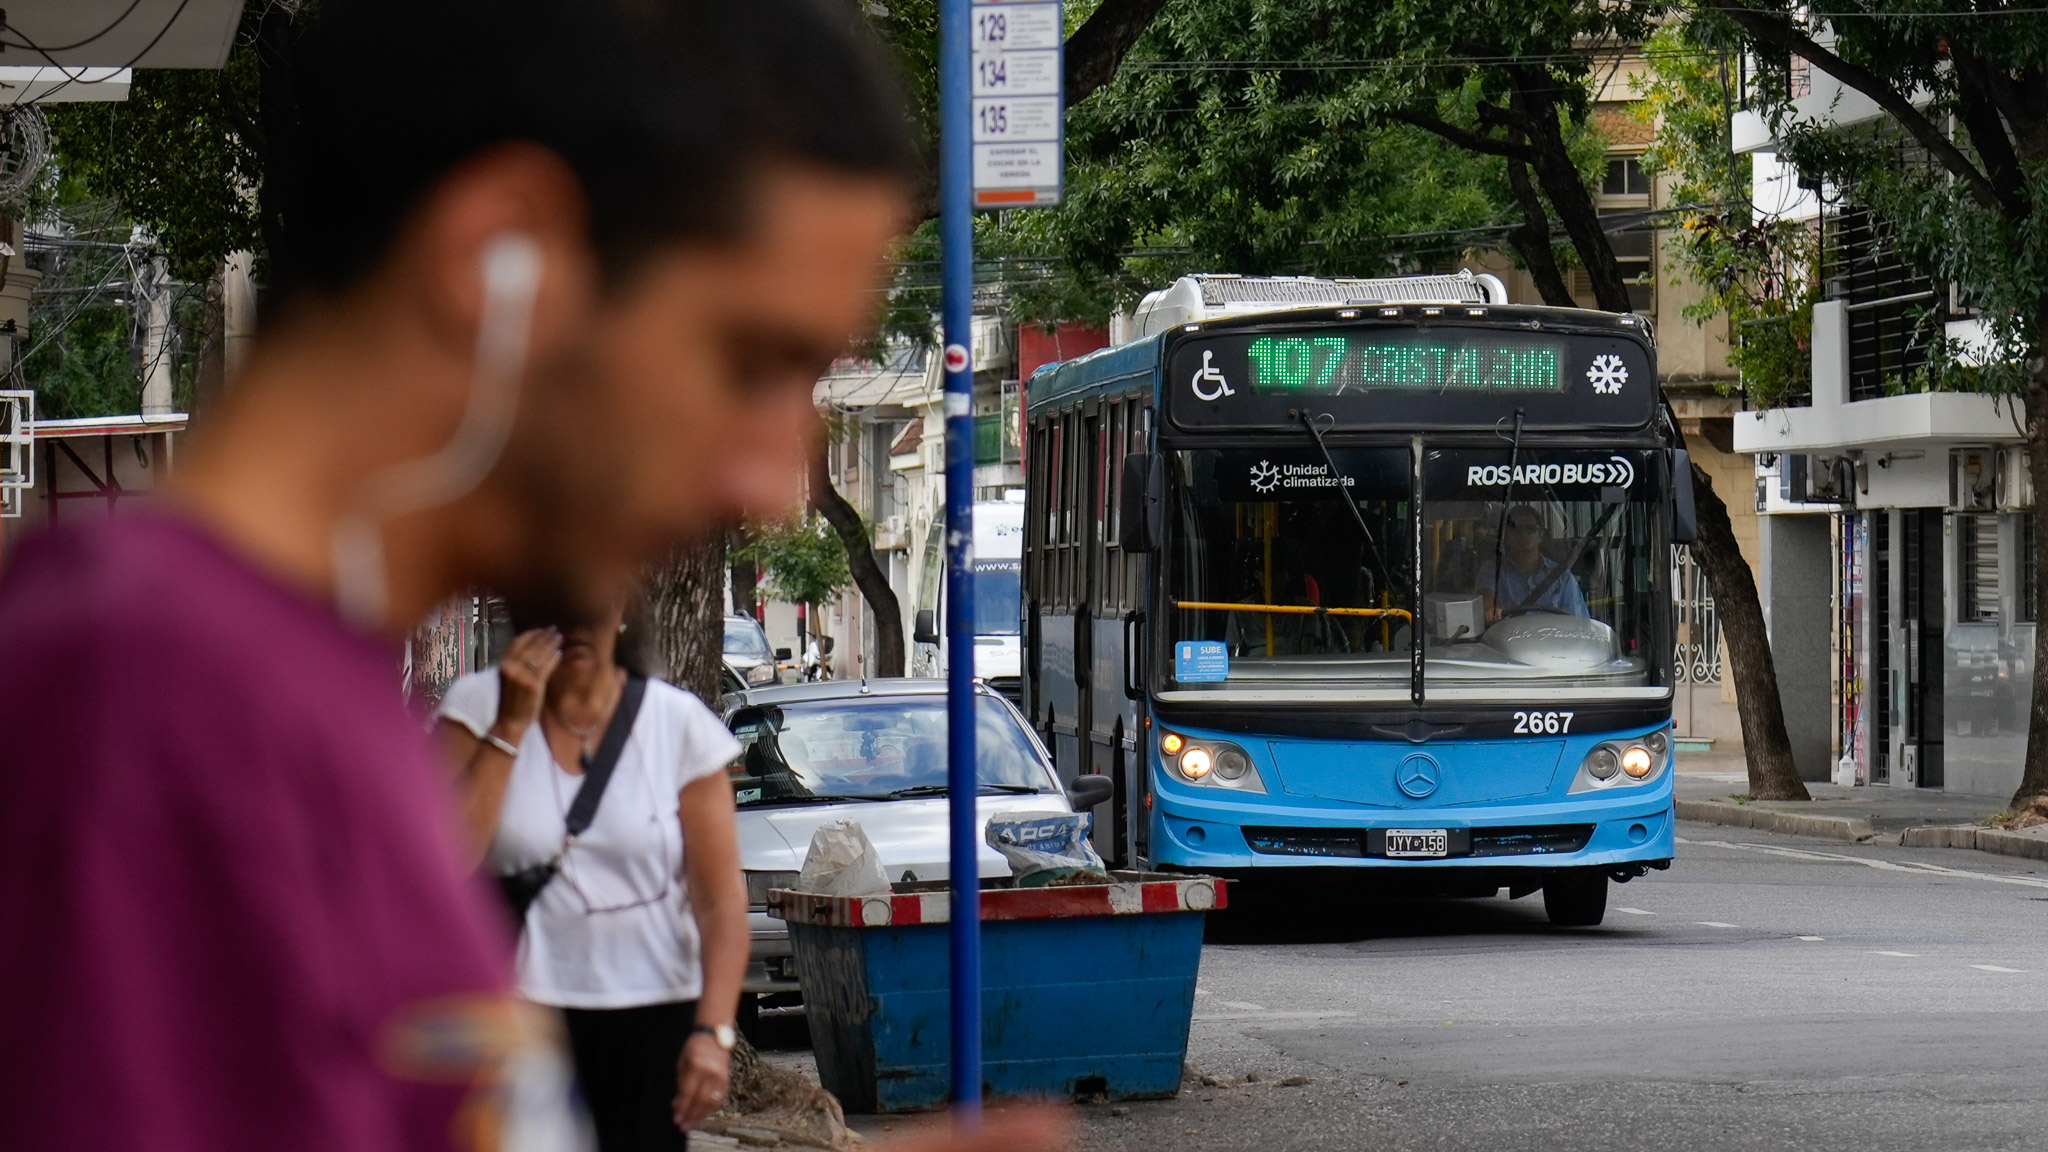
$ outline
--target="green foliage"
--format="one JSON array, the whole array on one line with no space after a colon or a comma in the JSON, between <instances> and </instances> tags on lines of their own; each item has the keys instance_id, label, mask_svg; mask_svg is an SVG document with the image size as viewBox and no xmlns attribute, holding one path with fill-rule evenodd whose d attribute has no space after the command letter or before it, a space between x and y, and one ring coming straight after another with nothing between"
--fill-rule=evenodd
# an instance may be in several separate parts
<instances>
[{"instance_id":1,"label":"green foliage","mask_svg":"<svg viewBox=\"0 0 2048 1152\"><path fill-rule=\"evenodd\" d=\"M1656 7L1640 3L1593 5L1574 0L1503 0L1485 5L1348 0L1180 0L1167 6L1123 62L1116 79L1067 112L1067 196L1060 208L989 215L976 223L980 282L1000 285L1019 320L1099 320L1179 275L1198 271L1373 276L1455 267L1477 251L1497 249L1508 228L1521 219L1499 157L1455 147L1399 117L1415 112L1473 133L1488 134L1491 108L1507 100L1509 62L1556 103L1571 154L1590 185L1601 170L1604 146L1591 126L1586 41L1632 34ZM893 301L892 330L922 338L936 304L936 229L928 224L904 246L905 276ZM924 59L907 7L892 5L893 37L908 59Z\"/></svg>"},{"instance_id":2,"label":"green foliage","mask_svg":"<svg viewBox=\"0 0 2048 1152\"><path fill-rule=\"evenodd\" d=\"M2040 363L2048 314L2048 222L2035 207L2048 201L2048 113L2037 97L2048 85L2048 20L2023 10L2007 14L1969 0L1917 0L1903 10L1890 0L1843 0L1829 6L1833 53L1872 77L1882 89L1918 106L1931 136L1956 152L1948 156L1889 115L1861 125L1840 128L1797 106L1792 71L1798 39L1808 33L1804 21L1788 15L1736 21L1731 10L1702 10L1691 19L1694 42L1751 51L1760 77L1749 98L1780 140L1780 154L1809 179L1826 181L1840 199L1871 209L1903 260L1939 284L1954 284L1979 311L1989 338L1981 349L1965 349L1928 323L1921 334L1934 356L1931 367L1891 386L1905 390L1936 388L2018 395L2032 386L2029 362Z\"/></svg>"},{"instance_id":3,"label":"green foliage","mask_svg":"<svg viewBox=\"0 0 2048 1152\"><path fill-rule=\"evenodd\" d=\"M239 41L224 70L139 70L127 101L51 105L48 111L58 167L88 193L117 200L132 220L153 229L171 261L173 274L183 280L204 280L228 253L242 249L261 251L257 206L262 164L252 140L247 110L257 108L254 46Z\"/></svg>"},{"instance_id":4,"label":"green foliage","mask_svg":"<svg viewBox=\"0 0 2048 1152\"><path fill-rule=\"evenodd\" d=\"M1675 202L1700 205L1668 232L1662 249L1681 279L1705 290L1682 310L1686 319L1701 325L1725 315L1735 335L1728 355L1752 404L1764 409L1810 400L1812 307L1820 295L1813 268L1819 255L1812 228L1802 221L1757 217L1751 205L1751 158L1731 151L1727 129L1735 97L1729 55L1697 37L1698 24L1681 18L1660 29L1644 47L1651 75L1638 89L1642 99L1636 113L1659 127L1656 141L1643 160L1647 171L1673 175Z\"/></svg>"},{"instance_id":5,"label":"green foliage","mask_svg":"<svg viewBox=\"0 0 2048 1152\"><path fill-rule=\"evenodd\" d=\"M751 563L763 574L763 582L770 595L787 603L813 605L831 600L853 584L845 547L822 516L801 512L782 521L747 526L742 530L745 542L736 556Z\"/></svg>"}]
</instances>

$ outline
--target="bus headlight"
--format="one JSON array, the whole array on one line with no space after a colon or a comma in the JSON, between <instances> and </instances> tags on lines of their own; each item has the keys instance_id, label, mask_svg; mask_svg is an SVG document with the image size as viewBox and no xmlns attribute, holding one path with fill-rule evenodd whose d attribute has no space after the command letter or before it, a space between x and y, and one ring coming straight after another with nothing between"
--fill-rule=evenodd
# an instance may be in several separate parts
<instances>
[{"instance_id":1,"label":"bus headlight","mask_svg":"<svg viewBox=\"0 0 2048 1152\"><path fill-rule=\"evenodd\" d=\"M1640 743L1628 747L1621 755L1621 768L1629 777L1639 780L1649 775L1654 765L1654 760L1649 750Z\"/></svg>"},{"instance_id":2,"label":"bus headlight","mask_svg":"<svg viewBox=\"0 0 2048 1152\"><path fill-rule=\"evenodd\" d=\"M1161 739L1162 764L1184 783L1263 794L1267 790L1259 771L1246 751L1236 744L1220 741L1213 742L1190 739L1169 733Z\"/></svg>"},{"instance_id":3,"label":"bus headlight","mask_svg":"<svg viewBox=\"0 0 2048 1152\"><path fill-rule=\"evenodd\" d=\"M1660 778L1670 763L1672 744L1669 729L1662 728L1638 737L1601 742L1586 752L1569 792L1573 793L1644 783Z\"/></svg>"}]
</instances>

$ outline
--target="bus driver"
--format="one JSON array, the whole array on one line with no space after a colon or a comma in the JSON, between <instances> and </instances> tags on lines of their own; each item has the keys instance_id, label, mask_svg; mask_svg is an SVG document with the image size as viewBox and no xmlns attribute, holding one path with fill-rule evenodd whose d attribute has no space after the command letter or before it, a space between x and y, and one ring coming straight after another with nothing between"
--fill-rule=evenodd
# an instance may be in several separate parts
<instances>
[{"instance_id":1,"label":"bus driver","mask_svg":"<svg viewBox=\"0 0 2048 1152\"><path fill-rule=\"evenodd\" d=\"M1509 613L1536 610L1583 617L1590 615L1580 586L1573 574L1545 555L1542 549L1548 538L1543 519L1534 507L1525 504L1513 507L1506 516L1502 551L1494 564L1482 564L1478 587L1484 599L1487 623L1496 623Z\"/></svg>"}]
</instances>

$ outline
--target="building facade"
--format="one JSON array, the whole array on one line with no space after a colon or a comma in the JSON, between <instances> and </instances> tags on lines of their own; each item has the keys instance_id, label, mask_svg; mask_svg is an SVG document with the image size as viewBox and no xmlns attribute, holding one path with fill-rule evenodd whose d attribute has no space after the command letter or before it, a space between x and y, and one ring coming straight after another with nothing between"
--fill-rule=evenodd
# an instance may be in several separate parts
<instances>
[{"instance_id":1,"label":"building facade","mask_svg":"<svg viewBox=\"0 0 2048 1152\"><path fill-rule=\"evenodd\" d=\"M1752 111L1737 111L1730 128L1733 146L1754 156L1754 203L1759 214L1805 222L1817 239L1820 298L1811 311L1811 394L1773 411L1743 411L1733 423L1734 448L1754 456L1764 594L1787 712L1805 767L1823 748L1838 782L1928 789L1980 796L2010 796L2019 781L2032 680L2035 513L2018 406L1994 396L1930 390L1927 368L1938 336L1969 346L1983 334L1954 291L1906 264L1890 244L1883 221L1857 203L1854 189L1806 186L1777 156L1769 125ZM1819 71L1794 67L1793 106L1799 118L1852 130L1884 116L1872 102Z\"/></svg>"}]
</instances>

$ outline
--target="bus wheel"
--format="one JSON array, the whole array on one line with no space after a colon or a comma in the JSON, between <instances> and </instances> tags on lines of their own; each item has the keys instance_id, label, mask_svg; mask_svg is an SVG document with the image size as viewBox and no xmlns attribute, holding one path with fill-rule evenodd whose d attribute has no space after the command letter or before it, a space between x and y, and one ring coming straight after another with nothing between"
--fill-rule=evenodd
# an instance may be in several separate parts
<instances>
[{"instance_id":1,"label":"bus wheel","mask_svg":"<svg viewBox=\"0 0 2048 1152\"><path fill-rule=\"evenodd\" d=\"M1588 869L1557 873L1547 880L1543 888L1544 906L1551 924L1560 927L1584 927L1597 926L1604 920L1609 880L1603 871Z\"/></svg>"}]
</instances>

